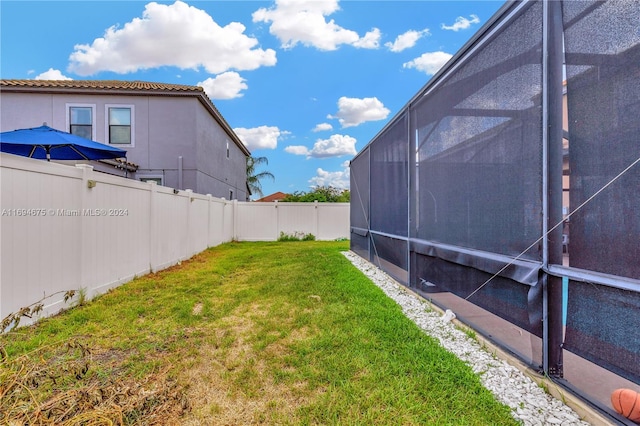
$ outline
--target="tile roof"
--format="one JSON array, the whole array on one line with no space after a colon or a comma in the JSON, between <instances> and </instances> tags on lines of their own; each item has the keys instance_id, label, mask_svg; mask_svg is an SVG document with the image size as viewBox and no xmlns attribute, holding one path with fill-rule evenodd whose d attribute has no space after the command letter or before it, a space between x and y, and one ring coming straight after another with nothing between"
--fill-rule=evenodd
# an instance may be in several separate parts
<instances>
[{"instance_id":1,"label":"tile roof","mask_svg":"<svg viewBox=\"0 0 640 426\"><path fill-rule=\"evenodd\" d=\"M200 86L195 86L163 83L139 81L101 80L41 80L19 79L0 79L0 90L12 90L30 92L30 91L56 93L76 93L93 94L98 92L107 91L115 94L181 96L197 96L200 101L209 111L214 118L227 132L236 144L248 157L251 153L235 133L213 103Z\"/></svg>"},{"instance_id":2,"label":"tile roof","mask_svg":"<svg viewBox=\"0 0 640 426\"><path fill-rule=\"evenodd\" d=\"M97 161L102 163L114 166L117 168L124 169L135 172L138 169L139 165L135 163L130 162L125 159L118 158L116 159L102 159Z\"/></svg>"},{"instance_id":3,"label":"tile roof","mask_svg":"<svg viewBox=\"0 0 640 426\"><path fill-rule=\"evenodd\" d=\"M141 90L183 92L203 92L202 87L185 85L163 83L138 81L104 80L40 80L18 79L1 79L0 85L4 87L44 88L93 89L107 90L111 89L132 90Z\"/></svg>"},{"instance_id":4,"label":"tile roof","mask_svg":"<svg viewBox=\"0 0 640 426\"><path fill-rule=\"evenodd\" d=\"M285 198L285 197L289 195L282 192L277 192L272 194L271 194L257 200L255 201L260 202L268 202L279 201Z\"/></svg>"}]
</instances>

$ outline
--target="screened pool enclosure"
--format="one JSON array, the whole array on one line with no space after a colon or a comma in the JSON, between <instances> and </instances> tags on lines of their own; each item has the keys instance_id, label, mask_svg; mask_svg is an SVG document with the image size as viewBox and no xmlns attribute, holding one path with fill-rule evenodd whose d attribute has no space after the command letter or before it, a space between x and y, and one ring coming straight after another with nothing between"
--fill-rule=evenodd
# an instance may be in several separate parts
<instances>
[{"instance_id":1,"label":"screened pool enclosure","mask_svg":"<svg viewBox=\"0 0 640 426\"><path fill-rule=\"evenodd\" d=\"M351 249L439 306L452 309L458 317L555 381L586 399L614 421L625 422L610 407L609 396L616 387L640 388L640 134L640 7L637 0L509 1L406 105L351 162Z\"/></svg>"}]
</instances>

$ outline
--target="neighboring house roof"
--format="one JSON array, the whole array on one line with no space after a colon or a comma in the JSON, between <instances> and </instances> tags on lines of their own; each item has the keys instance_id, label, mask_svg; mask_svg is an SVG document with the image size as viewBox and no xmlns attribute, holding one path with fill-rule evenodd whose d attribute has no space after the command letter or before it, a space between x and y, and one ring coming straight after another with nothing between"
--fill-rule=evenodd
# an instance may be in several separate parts
<instances>
[{"instance_id":1,"label":"neighboring house roof","mask_svg":"<svg viewBox=\"0 0 640 426\"><path fill-rule=\"evenodd\" d=\"M250 152L235 133L206 94L202 87L185 85L137 81L103 80L40 80L0 79L0 89L5 92L48 93L68 93L93 95L107 92L112 95L147 96L191 96L196 97L212 116L228 134L245 155L250 156Z\"/></svg>"},{"instance_id":2,"label":"neighboring house roof","mask_svg":"<svg viewBox=\"0 0 640 426\"><path fill-rule=\"evenodd\" d=\"M104 160L98 160L99 162L113 166L119 169L127 170L128 171L133 172L137 171L138 167L139 167L137 164L127 161L124 159L108 159Z\"/></svg>"},{"instance_id":3,"label":"neighboring house roof","mask_svg":"<svg viewBox=\"0 0 640 426\"><path fill-rule=\"evenodd\" d=\"M283 199L289 195L282 192L277 192L272 194L271 194L257 200L255 201L260 202L268 202L279 201Z\"/></svg>"}]
</instances>

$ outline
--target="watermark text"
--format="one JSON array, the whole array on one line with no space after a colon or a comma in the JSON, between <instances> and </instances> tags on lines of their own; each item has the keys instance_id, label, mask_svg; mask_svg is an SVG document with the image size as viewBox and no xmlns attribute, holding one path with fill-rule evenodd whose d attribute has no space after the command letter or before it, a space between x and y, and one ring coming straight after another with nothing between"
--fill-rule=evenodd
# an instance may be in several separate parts
<instances>
[{"instance_id":1,"label":"watermark text","mask_svg":"<svg viewBox=\"0 0 640 426\"><path fill-rule=\"evenodd\" d=\"M125 208L97 208L75 209L53 208L3 208L1 211L1 217L120 217L129 215L129 210Z\"/></svg>"}]
</instances>

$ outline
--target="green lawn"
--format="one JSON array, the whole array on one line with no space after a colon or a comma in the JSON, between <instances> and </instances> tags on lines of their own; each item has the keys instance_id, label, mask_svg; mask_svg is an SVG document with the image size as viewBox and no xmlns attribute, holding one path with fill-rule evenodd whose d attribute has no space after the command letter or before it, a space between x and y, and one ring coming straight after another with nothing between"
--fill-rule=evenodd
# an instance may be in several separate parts
<instances>
[{"instance_id":1,"label":"green lawn","mask_svg":"<svg viewBox=\"0 0 640 426\"><path fill-rule=\"evenodd\" d=\"M274 243L229 243L207 250L179 266L134 280L100 297L32 327L19 328L0 337L0 424L14 418L20 424L216 424L445 425L516 425L507 407L497 402L468 366L443 349L402 314L400 307L390 300L340 253L348 249L348 242L278 242Z\"/></svg>"}]
</instances>

